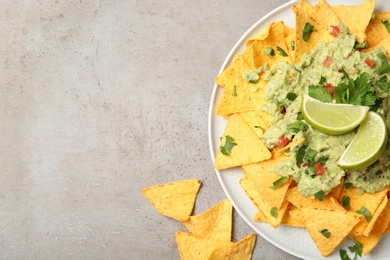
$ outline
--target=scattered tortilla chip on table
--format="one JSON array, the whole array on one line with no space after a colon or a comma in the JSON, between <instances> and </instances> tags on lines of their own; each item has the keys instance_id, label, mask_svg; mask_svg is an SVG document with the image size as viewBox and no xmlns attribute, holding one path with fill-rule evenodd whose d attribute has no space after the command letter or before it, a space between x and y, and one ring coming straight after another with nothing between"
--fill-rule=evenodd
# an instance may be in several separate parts
<instances>
[{"instance_id":1,"label":"scattered tortilla chip on table","mask_svg":"<svg viewBox=\"0 0 390 260\"><path fill-rule=\"evenodd\" d=\"M143 194L153 205L160 214L166 216L171 217L181 222L185 221L189 219L194 207L196 198L201 185L201 181L197 179L193 179L189 180L185 180L179 181L148 187L143 190Z\"/></svg>"},{"instance_id":2,"label":"scattered tortilla chip on table","mask_svg":"<svg viewBox=\"0 0 390 260\"><path fill-rule=\"evenodd\" d=\"M213 251L209 259L212 260L251 260L253 251L256 240L256 235L254 234L249 234L249 235L245 237L241 240L234 244L218 248Z\"/></svg>"},{"instance_id":3,"label":"scattered tortilla chip on table","mask_svg":"<svg viewBox=\"0 0 390 260\"><path fill-rule=\"evenodd\" d=\"M205 239L212 239L224 241L231 241L232 229L232 212L233 208L231 203L227 198L203 213L195 216L192 216L186 221L182 223L187 227L188 231L200 238Z\"/></svg>"}]
</instances>

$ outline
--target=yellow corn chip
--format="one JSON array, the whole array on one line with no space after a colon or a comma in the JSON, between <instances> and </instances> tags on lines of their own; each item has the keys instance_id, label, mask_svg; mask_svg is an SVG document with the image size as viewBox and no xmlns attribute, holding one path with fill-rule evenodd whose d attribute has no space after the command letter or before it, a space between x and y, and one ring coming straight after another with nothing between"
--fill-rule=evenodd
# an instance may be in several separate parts
<instances>
[{"instance_id":1,"label":"yellow corn chip","mask_svg":"<svg viewBox=\"0 0 390 260\"><path fill-rule=\"evenodd\" d=\"M243 169L245 178L251 181L256 188L257 191L263 199L269 206L271 208L273 207L280 208L283 202L288 188L291 181L291 177L282 177L271 170L278 163L290 159L286 156L273 158L269 160L254 164L247 165L242 167ZM274 187L274 183L283 178L286 180L277 188Z\"/></svg>"},{"instance_id":2,"label":"yellow corn chip","mask_svg":"<svg viewBox=\"0 0 390 260\"><path fill-rule=\"evenodd\" d=\"M159 185L148 187L143 190L143 194L153 205L160 214L170 217L182 222L188 220L193 210L194 205L196 197L200 188L201 184L200 180L196 179L190 180L185 180Z\"/></svg>"},{"instance_id":3,"label":"yellow corn chip","mask_svg":"<svg viewBox=\"0 0 390 260\"><path fill-rule=\"evenodd\" d=\"M205 239L212 239L224 241L231 241L232 225L232 203L227 199L222 201L203 213L195 216L192 216L186 221L182 223L187 227L188 231L200 238Z\"/></svg>"},{"instance_id":4,"label":"yellow corn chip","mask_svg":"<svg viewBox=\"0 0 390 260\"><path fill-rule=\"evenodd\" d=\"M389 36L385 38L378 43L374 48L378 48L379 47L385 50L388 57L389 57L390 53L390 36ZM372 51L373 48L369 48L371 49L367 49L367 51Z\"/></svg>"},{"instance_id":5,"label":"yellow corn chip","mask_svg":"<svg viewBox=\"0 0 390 260\"><path fill-rule=\"evenodd\" d=\"M266 130L271 126L272 120L272 116L268 113L264 111L260 110L256 110L254 111L244 112L239 114L248 125L256 134L260 139L261 139L264 132Z\"/></svg>"},{"instance_id":6,"label":"yellow corn chip","mask_svg":"<svg viewBox=\"0 0 390 260\"><path fill-rule=\"evenodd\" d=\"M275 157L277 157L281 156L286 152L292 148L293 148L303 143L304 143L305 139L304 138L300 138L300 139L292 141L285 146L280 148L279 147L275 147L273 150L273 153Z\"/></svg>"},{"instance_id":7,"label":"yellow corn chip","mask_svg":"<svg viewBox=\"0 0 390 260\"><path fill-rule=\"evenodd\" d=\"M265 202L263 197L260 194L252 181L246 178L242 178L240 181L241 186L252 201L256 205L257 209L263 213L255 216L255 221L264 221L268 222L271 226L275 228L280 225L288 205L288 201L284 201L280 208L274 207L276 206L271 206ZM256 219L258 215L261 219Z\"/></svg>"},{"instance_id":8,"label":"yellow corn chip","mask_svg":"<svg viewBox=\"0 0 390 260\"><path fill-rule=\"evenodd\" d=\"M210 260L249 260L252 258L252 254L253 250L256 240L256 235L254 234L250 234L238 242L224 247L220 247L214 250L210 256Z\"/></svg>"},{"instance_id":9,"label":"yellow corn chip","mask_svg":"<svg viewBox=\"0 0 390 260\"><path fill-rule=\"evenodd\" d=\"M332 253L337 246L342 243L345 238L350 232L353 227L360 221L360 217L357 214L344 211L321 209L303 208L289 213L293 216L296 214L301 214L302 218L311 237L317 246L317 247L323 256L327 256Z\"/></svg>"},{"instance_id":10,"label":"yellow corn chip","mask_svg":"<svg viewBox=\"0 0 390 260\"><path fill-rule=\"evenodd\" d=\"M332 196L328 194L329 195L324 196L323 200L321 201L317 199L313 196L310 196L306 197L299 193L297 187L293 187L288 190L286 194L286 199L292 204L298 208L324 209L336 210L341 211L346 211Z\"/></svg>"},{"instance_id":11,"label":"yellow corn chip","mask_svg":"<svg viewBox=\"0 0 390 260\"><path fill-rule=\"evenodd\" d=\"M366 34L366 41L368 48L373 48L377 46L379 42L380 42L389 36L389 34L386 28L382 23L382 19L386 19L386 20L390 21L390 12L377 12L376 14L375 12L375 17L371 19L367 27L365 32Z\"/></svg>"},{"instance_id":12,"label":"yellow corn chip","mask_svg":"<svg viewBox=\"0 0 390 260\"><path fill-rule=\"evenodd\" d=\"M340 204L343 197L349 197L350 204L349 212L354 212L358 211L362 212L368 211L371 217L371 221L375 222L375 219L372 218L379 207L383 201L385 196L387 196L388 189L383 190L375 193L370 193L356 194L356 188L353 187L349 189L344 188L342 190L340 197ZM365 230L369 226L369 222L364 216L361 221L354 227L352 231L352 235L363 235Z\"/></svg>"},{"instance_id":13,"label":"yellow corn chip","mask_svg":"<svg viewBox=\"0 0 390 260\"><path fill-rule=\"evenodd\" d=\"M295 61L299 61L304 53L308 53L321 41L327 43L331 41L333 37L329 33L329 28L323 25L315 20L301 9L293 5L293 10L296 14L296 29L295 52ZM307 23L315 27L309 38L307 42L305 41L303 36L305 27Z\"/></svg>"},{"instance_id":14,"label":"yellow corn chip","mask_svg":"<svg viewBox=\"0 0 390 260\"><path fill-rule=\"evenodd\" d=\"M333 10L327 3L325 0L320 0L314 7L314 12L310 14L313 18L314 19L322 25L329 30L331 26L335 26L339 24L341 22L339 18Z\"/></svg>"},{"instance_id":15,"label":"yellow corn chip","mask_svg":"<svg viewBox=\"0 0 390 260\"><path fill-rule=\"evenodd\" d=\"M228 123L225 129L225 131L221 140L221 146L226 148L227 144L227 138L228 136L233 139L233 141L236 145L231 149L231 153L227 155L223 154L220 149L216 157L215 164L215 168L219 170L234 167L258 162L269 159L271 157L271 153L265 145L245 122L239 114L234 114L229 117Z\"/></svg>"},{"instance_id":16,"label":"yellow corn chip","mask_svg":"<svg viewBox=\"0 0 390 260\"><path fill-rule=\"evenodd\" d=\"M217 240L213 239L202 239L192 234L184 232L176 232L176 240L178 247L180 255L181 260L207 259L210 259L212 253L217 249L221 247L225 247L233 244L232 242L222 241Z\"/></svg>"},{"instance_id":17,"label":"yellow corn chip","mask_svg":"<svg viewBox=\"0 0 390 260\"><path fill-rule=\"evenodd\" d=\"M371 19L375 8L376 0L367 0L361 4L352 6L339 5L331 7L337 16L340 20L349 30L349 34L355 34L359 43L366 41L366 36L365 31Z\"/></svg>"},{"instance_id":18,"label":"yellow corn chip","mask_svg":"<svg viewBox=\"0 0 390 260\"><path fill-rule=\"evenodd\" d=\"M257 69L265 63L270 67L278 62L285 61L291 63L291 60L289 56L285 56L280 54L280 48L287 53L287 48L284 35L289 34L291 29L286 27L283 21L279 21L271 24L268 28L269 30L267 37L263 39L255 39L251 44L247 46L246 50L244 51L242 55L248 64L252 69ZM272 48L275 55L265 55L266 48ZM287 29L288 33L285 33Z\"/></svg>"},{"instance_id":19,"label":"yellow corn chip","mask_svg":"<svg viewBox=\"0 0 390 260\"><path fill-rule=\"evenodd\" d=\"M289 204L282 220L282 224L285 225L295 227L305 227L305 224L301 214L291 215L290 216L290 212L291 212L298 209L297 207L290 203ZM299 212L298 210L297 212Z\"/></svg>"},{"instance_id":20,"label":"yellow corn chip","mask_svg":"<svg viewBox=\"0 0 390 260\"><path fill-rule=\"evenodd\" d=\"M383 211L380 215L373 228L369 236L368 237L363 235L361 236L353 235L351 232L351 238L358 242L362 244L362 251L364 255L367 255L378 243L390 222L390 204L387 198L387 196L385 200L387 202L386 206L385 206Z\"/></svg>"},{"instance_id":21,"label":"yellow corn chip","mask_svg":"<svg viewBox=\"0 0 390 260\"><path fill-rule=\"evenodd\" d=\"M299 0L298 2L298 6L301 10L309 15L312 15L315 11L314 7L309 3L305 0Z\"/></svg>"},{"instance_id":22,"label":"yellow corn chip","mask_svg":"<svg viewBox=\"0 0 390 260\"><path fill-rule=\"evenodd\" d=\"M221 116L226 117L231 114L241 112L250 111L254 110L253 104L250 99L249 90L246 86L245 82L242 76L243 72L250 70L250 68L241 55L236 55L233 60L232 64L219 75L215 80L217 85L224 87L219 101L216 107L216 114Z\"/></svg>"}]
</instances>

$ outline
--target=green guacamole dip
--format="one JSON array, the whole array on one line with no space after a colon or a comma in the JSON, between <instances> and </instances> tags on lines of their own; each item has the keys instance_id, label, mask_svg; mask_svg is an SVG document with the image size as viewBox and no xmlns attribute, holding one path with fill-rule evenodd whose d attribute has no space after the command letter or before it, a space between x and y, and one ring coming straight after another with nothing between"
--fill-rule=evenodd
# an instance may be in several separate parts
<instances>
[{"instance_id":1,"label":"green guacamole dip","mask_svg":"<svg viewBox=\"0 0 390 260\"><path fill-rule=\"evenodd\" d=\"M265 76L268 82L264 93L268 104L261 108L273 115L273 126L266 130L263 136L263 140L270 149L278 146L278 141L281 136L287 138L292 142L305 137L305 142L290 148L287 154L291 160L277 164L274 170L281 176L292 176L297 183L299 192L305 196L313 195L319 192L329 193L335 187L340 184L341 177L345 176L345 182L349 183L358 188L358 192L374 192L382 189L390 184L390 151L386 150L382 157L375 163L364 170L347 172L337 165L339 159L355 135L356 131L341 135L328 135L318 131L305 122L301 115L300 111L303 95L309 93L309 86L332 86L336 88L341 83L348 84L349 80L354 80L363 73L367 73L370 78L370 83L377 102L369 108L382 115L388 127L390 126L390 117L388 113L390 105L390 98L388 98L388 86L390 75L388 71L380 71L380 67L383 62L387 63L386 53L383 49L377 48L370 52L360 52L355 49L355 35L349 35L346 28L341 26L341 33L329 44L319 43L310 53L303 55L302 59L294 65L284 62L276 64L267 71ZM319 161L326 171L320 174L316 174L316 166ZM336 102L333 93L331 102Z\"/></svg>"}]
</instances>

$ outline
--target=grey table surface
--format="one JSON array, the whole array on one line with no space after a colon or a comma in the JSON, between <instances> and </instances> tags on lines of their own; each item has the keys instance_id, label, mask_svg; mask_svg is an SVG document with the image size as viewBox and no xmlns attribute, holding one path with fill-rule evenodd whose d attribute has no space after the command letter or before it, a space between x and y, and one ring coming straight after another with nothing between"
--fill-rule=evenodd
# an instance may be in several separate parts
<instances>
[{"instance_id":1,"label":"grey table surface","mask_svg":"<svg viewBox=\"0 0 390 260\"><path fill-rule=\"evenodd\" d=\"M208 112L214 81L226 56L243 33L260 18L288 0L263 1L259 0L144 1L132 0L108 1L104 0L50 1L12 1L0 0L0 72L0 259L180 259L174 232L186 229L175 220L159 215L153 207L142 195L142 189L149 186L184 179L199 178L203 184L197 198L194 214L201 213L226 197L215 174L209 149L208 136ZM296 259L258 236L253 259ZM253 231L235 211L233 239L237 241Z\"/></svg>"}]
</instances>

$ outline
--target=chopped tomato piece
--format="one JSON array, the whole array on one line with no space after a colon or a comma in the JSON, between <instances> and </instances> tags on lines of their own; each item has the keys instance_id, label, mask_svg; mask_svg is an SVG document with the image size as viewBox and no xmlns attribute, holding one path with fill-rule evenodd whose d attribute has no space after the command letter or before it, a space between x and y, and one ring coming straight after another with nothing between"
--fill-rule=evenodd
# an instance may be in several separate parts
<instances>
[{"instance_id":1,"label":"chopped tomato piece","mask_svg":"<svg viewBox=\"0 0 390 260\"><path fill-rule=\"evenodd\" d=\"M330 94L331 95L333 95L335 90L335 87L330 83L326 84L324 86L328 91Z\"/></svg>"},{"instance_id":2,"label":"chopped tomato piece","mask_svg":"<svg viewBox=\"0 0 390 260\"><path fill-rule=\"evenodd\" d=\"M367 59L366 57L365 62L371 69L375 63L376 62L368 58Z\"/></svg>"},{"instance_id":3,"label":"chopped tomato piece","mask_svg":"<svg viewBox=\"0 0 390 260\"><path fill-rule=\"evenodd\" d=\"M278 139L278 147L281 148L287 145L290 141L287 137L283 136L280 136Z\"/></svg>"},{"instance_id":4,"label":"chopped tomato piece","mask_svg":"<svg viewBox=\"0 0 390 260\"><path fill-rule=\"evenodd\" d=\"M325 173L325 169L320 162L316 162L315 174L318 175L323 175Z\"/></svg>"},{"instance_id":5,"label":"chopped tomato piece","mask_svg":"<svg viewBox=\"0 0 390 260\"><path fill-rule=\"evenodd\" d=\"M329 30L330 35L334 36L334 37L338 36L340 32L340 28L337 26L331 26Z\"/></svg>"},{"instance_id":6,"label":"chopped tomato piece","mask_svg":"<svg viewBox=\"0 0 390 260\"><path fill-rule=\"evenodd\" d=\"M332 57L328 56L327 56L323 62L323 64L327 67L328 67L332 64L333 60Z\"/></svg>"}]
</instances>

